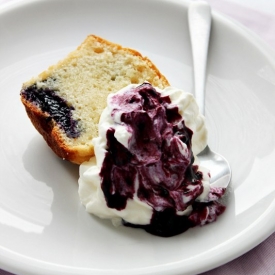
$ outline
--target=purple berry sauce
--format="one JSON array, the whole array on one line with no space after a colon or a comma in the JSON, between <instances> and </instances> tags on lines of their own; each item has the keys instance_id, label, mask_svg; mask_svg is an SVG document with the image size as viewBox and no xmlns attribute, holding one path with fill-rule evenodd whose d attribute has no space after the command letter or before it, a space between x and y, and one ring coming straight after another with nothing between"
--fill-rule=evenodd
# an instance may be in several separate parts
<instances>
[{"instance_id":1,"label":"purple berry sauce","mask_svg":"<svg viewBox=\"0 0 275 275\"><path fill-rule=\"evenodd\" d=\"M80 136L81 130L79 126L79 122L73 119L72 112L74 109L74 107L69 105L65 100L57 95L56 92L48 88L38 88L35 84L21 91L21 95L27 100L37 105L44 112L48 113L50 117L49 116L49 120L54 119L61 129L63 129L66 134L69 138L76 138Z\"/></svg>"},{"instance_id":2,"label":"purple berry sauce","mask_svg":"<svg viewBox=\"0 0 275 275\"><path fill-rule=\"evenodd\" d=\"M192 131L186 127L177 107L172 105L169 97L163 97L148 83L144 83L133 90L113 96L112 104L119 107L113 111L113 117L117 111L123 110L121 117L121 122L126 124L132 133L127 149L114 137L115 130L111 128L106 132L107 144L107 152L100 173L101 185L108 207L120 210L125 208L128 199L132 199L135 193L135 180L138 179L139 183L137 194L138 198L153 208L153 214L149 225L136 225L123 221L123 225L143 229L152 234L165 237L177 235L196 225L202 225L216 220L217 216L224 212L226 207L215 201L225 193L224 189L213 189L210 193L215 200L203 203L195 200L203 192L202 175L197 166L193 165L194 159L191 146ZM189 216L176 214L179 211L183 211L192 204L193 210ZM186 148L181 147L183 142Z\"/></svg>"}]
</instances>

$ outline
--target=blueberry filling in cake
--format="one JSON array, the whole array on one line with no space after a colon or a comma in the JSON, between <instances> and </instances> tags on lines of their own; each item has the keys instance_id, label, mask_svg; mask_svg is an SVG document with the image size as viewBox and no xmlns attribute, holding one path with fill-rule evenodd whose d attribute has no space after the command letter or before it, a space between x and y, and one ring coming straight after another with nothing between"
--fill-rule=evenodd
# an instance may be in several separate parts
<instances>
[{"instance_id":1,"label":"blueberry filling in cake","mask_svg":"<svg viewBox=\"0 0 275 275\"><path fill-rule=\"evenodd\" d=\"M21 95L27 100L35 104L44 112L49 114L48 121L54 119L61 129L63 129L66 134L68 138L75 138L79 137L81 133L81 129L78 121L74 119L72 114L74 107L69 105L68 102L59 96L58 96L56 92L47 87L45 88L38 88L36 84L35 84L21 91Z\"/></svg>"}]
</instances>

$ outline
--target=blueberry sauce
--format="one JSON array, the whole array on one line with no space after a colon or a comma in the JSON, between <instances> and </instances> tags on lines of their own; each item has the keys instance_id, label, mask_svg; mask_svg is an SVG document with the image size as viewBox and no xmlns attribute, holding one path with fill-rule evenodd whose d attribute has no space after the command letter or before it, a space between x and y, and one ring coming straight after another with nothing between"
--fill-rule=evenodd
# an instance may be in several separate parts
<instances>
[{"instance_id":1,"label":"blueberry sauce","mask_svg":"<svg viewBox=\"0 0 275 275\"><path fill-rule=\"evenodd\" d=\"M128 148L118 142L115 136L115 129L109 128L106 133L107 143L107 149L100 173L102 190L108 207L120 210L125 209L128 199L133 199L135 193L140 200L153 208L153 214L149 225L136 225L123 221L123 225L143 229L152 234L165 237L173 236L181 233L194 226L208 223L213 221L225 210L224 206L215 201L205 203L197 202L196 198L203 193L202 174L194 164L194 158L191 148L192 131L184 125L184 121L178 111L177 106L172 105L169 97L162 97L149 83L145 83L123 95L114 95L111 102L116 107L112 114L114 118L116 111L123 111L120 117L121 123L127 126L131 131L132 135L128 143ZM211 190L212 198L219 198L223 195L225 190ZM192 205L190 216L178 214Z\"/></svg>"},{"instance_id":2,"label":"blueberry sauce","mask_svg":"<svg viewBox=\"0 0 275 275\"><path fill-rule=\"evenodd\" d=\"M63 129L66 134L68 138L75 138L79 137L81 132L78 121L73 119L72 112L74 109L74 107L69 105L65 100L57 95L56 92L48 88L38 88L35 84L21 91L21 95L27 100L37 105L44 112L49 113L49 122L51 119L55 120L59 127Z\"/></svg>"}]
</instances>

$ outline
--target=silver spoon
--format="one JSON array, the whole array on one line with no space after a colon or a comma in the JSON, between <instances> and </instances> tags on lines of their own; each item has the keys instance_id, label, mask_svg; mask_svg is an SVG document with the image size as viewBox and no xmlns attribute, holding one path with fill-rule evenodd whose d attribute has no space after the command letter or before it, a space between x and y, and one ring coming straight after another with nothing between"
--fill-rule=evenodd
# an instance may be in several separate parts
<instances>
[{"instance_id":1,"label":"silver spoon","mask_svg":"<svg viewBox=\"0 0 275 275\"><path fill-rule=\"evenodd\" d=\"M189 6L188 11L188 19L190 36L191 40L194 71L194 80L195 96L199 106L200 112L205 116L205 84L206 68L208 51L208 47L211 28L211 9L208 3L204 1L192 1ZM200 165L209 169L211 176L210 182L212 186L222 187L226 188L231 180L231 169L227 160L222 156L210 150L209 146L205 146L207 147L200 153L198 155L200 161Z\"/></svg>"}]
</instances>

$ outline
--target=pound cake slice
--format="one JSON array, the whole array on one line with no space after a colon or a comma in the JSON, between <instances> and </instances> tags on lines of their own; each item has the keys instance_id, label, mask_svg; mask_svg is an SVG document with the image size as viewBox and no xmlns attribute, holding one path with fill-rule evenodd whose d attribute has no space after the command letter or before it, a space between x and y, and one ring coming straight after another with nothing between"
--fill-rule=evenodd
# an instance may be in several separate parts
<instances>
[{"instance_id":1,"label":"pound cake slice","mask_svg":"<svg viewBox=\"0 0 275 275\"><path fill-rule=\"evenodd\" d=\"M91 140L98 135L98 123L101 114L106 105L106 99L109 93L115 92L130 84L140 84L148 80L152 85L162 89L170 85L167 80L151 61L136 51L105 40L95 35L89 35L79 47L68 55L65 59L50 67L39 75L24 84L20 93L22 103L24 104L27 114L35 127L44 138L53 151L60 157L74 163L79 164L90 159L94 154L94 149Z\"/></svg>"}]
</instances>

